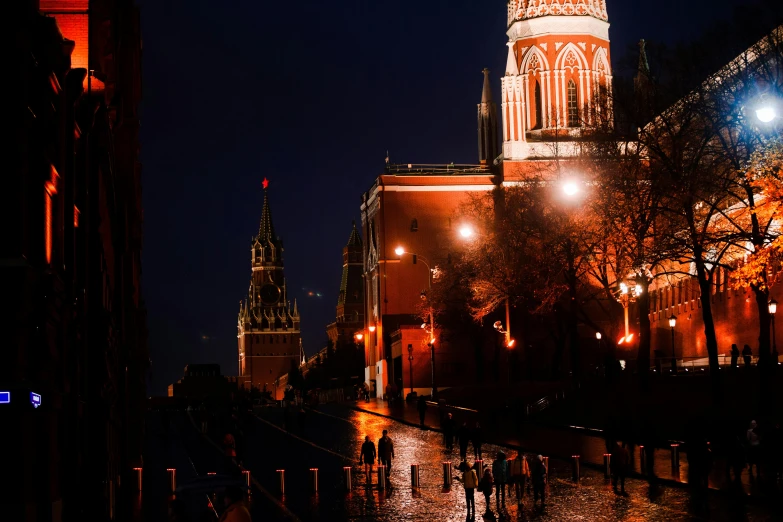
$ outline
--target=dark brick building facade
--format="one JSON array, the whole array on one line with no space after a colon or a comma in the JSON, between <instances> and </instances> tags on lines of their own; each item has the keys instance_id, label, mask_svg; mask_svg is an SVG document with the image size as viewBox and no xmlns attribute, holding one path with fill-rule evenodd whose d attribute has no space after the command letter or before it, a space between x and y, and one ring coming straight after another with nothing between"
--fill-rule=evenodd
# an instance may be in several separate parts
<instances>
[{"instance_id":1,"label":"dark brick building facade","mask_svg":"<svg viewBox=\"0 0 783 522\"><path fill-rule=\"evenodd\" d=\"M9 25L14 38L6 104L9 109L9 159L0 198L5 215L0 253L0 282L9 312L3 315L4 348L0 353L0 390L10 391L10 402L0 405L4 433L11 445L4 448L1 467L8 478L2 492L3 519L18 521L100 520L123 519L130 510L123 503L123 485L130 485L130 467L140 464L145 400L145 376L149 363L146 341L146 313L141 294L142 213L138 107L141 97L141 46L138 11L132 0L33 0L10 3ZM39 396L40 404L35 408L30 398Z\"/></svg>"}]
</instances>

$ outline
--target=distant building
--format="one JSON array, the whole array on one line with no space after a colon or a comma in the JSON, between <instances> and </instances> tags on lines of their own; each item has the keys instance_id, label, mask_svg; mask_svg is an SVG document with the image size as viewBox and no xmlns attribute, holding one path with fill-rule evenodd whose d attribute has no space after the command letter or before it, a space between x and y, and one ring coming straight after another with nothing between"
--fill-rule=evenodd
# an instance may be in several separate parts
<instances>
[{"instance_id":1,"label":"distant building","mask_svg":"<svg viewBox=\"0 0 783 522\"><path fill-rule=\"evenodd\" d=\"M180 397L190 399L229 399L233 391L237 389L237 379L222 376L219 364L190 364L185 367L183 378L168 386L168 397Z\"/></svg>"},{"instance_id":2,"label":"distant building","mask_svg":"<svg viewBox=\"0 0 783 522\"><path fill-rule=\"evenodd\" d=\"M356 342L355 334L364 332L364 294L362 244L362 239L354 223L349 239L343 250L343 267L336 311L336 321L327 326L327 336L336 349Z\"/></svg>"},{"instance_id":3,"label":"distant building","mask_svg":"<svg viewBox=\"0 0 783 522\"><path fill-rule=\"evenodd\" d=\"M139 104L141 100L141 36L138 10L132 0L25 0L6 4L4 16L11 35L10 77L6 99L8 107L5 165L0 202L6 216L0 246L0 282L5 302L2 331L5 339L0 357L0 390L11 390L11 409L0 403L4 436L13 445L4 448L0 469L15 471L3 488L2 518L15 521L112 520L121 514L118 500L128 493L133 466L140 466L146 404L145 376L149 366L145 306L142 297L142 192L139 133ZM38 408L30 404L31 397L38 397Z\"/></svg>"},{"instance_id":4,"label":"distant building","mask_svg":"<svg viewBox=\"0 0 783 522\"><path fill-rule=\"evenodd\" d=\"M238 359L239 379L243 388L273 391L276 387L278 379L289 371L293 365L299 365L301 360L300 317L295 299L292 305L288 297L284 272L283 241L275 235L268 195L268 182L264 179L264 196L261 221L258 234L251 242L251 279L247 297L240 307L238 318ZM281 390L277 398L283 398Z\"/></svg>"}]
</instances>

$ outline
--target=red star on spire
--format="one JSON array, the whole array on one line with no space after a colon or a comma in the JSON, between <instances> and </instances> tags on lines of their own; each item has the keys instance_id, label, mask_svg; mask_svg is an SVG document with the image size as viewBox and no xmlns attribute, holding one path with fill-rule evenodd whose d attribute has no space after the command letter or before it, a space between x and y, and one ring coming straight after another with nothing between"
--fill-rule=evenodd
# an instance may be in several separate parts
<instances>
[{"instance_id":1,"label":"red star on spire","mask_svg":"<svg viewBox=\"0 0 783 522\"><path fill-rule=\"evenodd\" d=\"M262 182L263 189L266 190L268 187L269 183L268 179L264 178Z\"/></svg>"}]
</instances>

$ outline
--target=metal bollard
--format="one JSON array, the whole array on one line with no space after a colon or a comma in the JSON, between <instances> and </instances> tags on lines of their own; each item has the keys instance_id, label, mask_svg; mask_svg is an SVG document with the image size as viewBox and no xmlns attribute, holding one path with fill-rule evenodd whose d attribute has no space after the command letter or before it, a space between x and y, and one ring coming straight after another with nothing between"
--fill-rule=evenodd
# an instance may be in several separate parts
<instances>
[{"instance_id":1,"label":"metal bollard","mask_svg":"<svg viewBox=\"0 0 783 522\"><path fill-rule=\"evenodd\" d=\"M679 468L679 444L671 444L671 460L672 468L675 469Z\"/></svg>"},{"instance_id":2,"label":"metal bollard","mask_svg":"<svg viewBox=\"0 0 783 522\"><path fill-rule=\"evenodd\" d=\"M420 485L419 464L411 464L411 486L417 489Z\"/></svg>"},{"instance_id":3,"label":"metal bollard","mask_svg":"<svg viewBox=\"0 0 783 522\"><path fill-rule=\"evenodd\" d=\"M347 466L343 468L344 474L344 479L345 491L350 492L352 488L351 470L351 466Z\"/></svg>"},{"instance_id":4,"label":"metal bollard","mask_svg":"<svg viewBox=\"0 0 783 522\"><path fill-rule=\"evenodd\" d=\"M443 462L443 472L444 488L450 488L453 480L452 475L452 464L449 460L449 462Z\"/></svg>"},{"instance_id":5,"label":"metal bollard","mask_svg":"<svg viewBox=\"0 0 783 522\"><path fill-rule=\"evenodd\" d=\"M477 467L477 475L479 476L479 480L483 475L484 467L483 463L483 459L478 459L474 462Z\"/></svg>"},{"instance_id":6,"label":"metal bollard","mask_svg":"<svg viewBox=\"0 0 783 522\"><path fill-rule=\"evenodd\" d=\"M285 493L285 470L283 469L277 469L276 472L278 476L279 487L279 491L280 495L284 495Z\"/></svg>"},{"instance_id":7,"label":"metal bollard","mask_svg":"<svg viewBox=\"0 0 783 522\"><path fill-rule=\"evenodd\" d=\"M378 466L378 490L385 490L386 484L386 466L382 464Z\"/></svg>"},{"instance_id":8,"label":"metal bollard","mask_svg":"<svg viewBox=\"0 0 783 522\"><path fill-rule=\"evenodd\" d=\"M242 474L244 475L246 482L247 487L250 488L251 484L250 470L242 470Z\"/></svg>"},{"instance_id":9,"label":"metal bollard","mask_svg":"<svg viewBox=\"0 0 783 522\"><path fill-rule=\"evenodd\" d=\"M547 456L543 456L543 463L547 474L549 474L549 457Z\"/></svg>"},{"instance_id":10,"label":"metal bollard","mask_svg":"<svg viewBox=\"0 0 783 522\"><path fill-rule=\"evenodd\" d=\"M580 455L572 455L572 481L578 483L580 480Z\"/></svg>"},{"instance_id":11,"label":"metal bollard","mask_svg":"<svg viewBox=\"0 0 783 522\"><path fill-rule=\"evenodd\" d=\"M136 474L137 490L137 491L141 492L142 490L142 478L143 468L139 467L133 468L133 469Z\"/></svg>"},{"instance_id":12,"label":"metal bollard","mask_svg":"<svg viewBox=\"0 0 783 522\"><path fill-rule=\"evenodd\" d=\"M174 468L167 468L167 472L169 476L169 483L170 491L171 493L175 492L176 488L176 469Z\"/></svg>"},{"instance_id":13,"label":"metal bollard","mask_svg":"<svg viewBox=\"0 0 783 522\"><path fill-rule=\"evenodd\" d=\"M318 491L318 468L310 468L309 473L310 471L310 476L311 492L313 493L317 493Z\"/></svg>"},{"instance_id":14,"label":"metal bollard","mask_svg":"<svg viewBox=\"0 0 783 522\"><path fill-rule=\"evenodd\" d=\"M610 478L611 472L611 454L609 453L604 453L603 456L604 474L605 478Z\"/></svg>"}]
</instances>

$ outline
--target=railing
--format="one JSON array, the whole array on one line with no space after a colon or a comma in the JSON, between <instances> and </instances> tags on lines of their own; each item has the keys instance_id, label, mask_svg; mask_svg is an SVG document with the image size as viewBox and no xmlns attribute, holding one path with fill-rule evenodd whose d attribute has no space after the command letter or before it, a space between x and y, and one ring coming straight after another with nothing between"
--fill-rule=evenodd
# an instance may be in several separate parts
<instances>
[{"instance_id":1,"label":"railing","mask_svg":"<svg viewBox=\"0 0 783 522\"><path fill-rule=\"evenodd\" d=\"M458 164L388 164L385 172L393 174L411 175L422 174L453 174L490 173L490 168L486 165Z\"/></svg>"}]
</instances>

